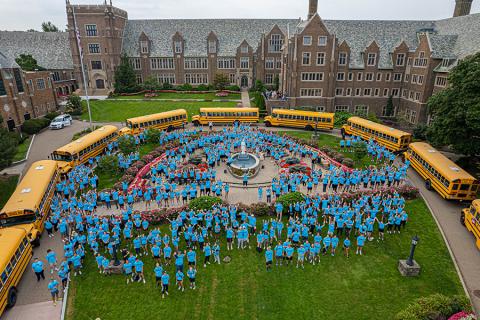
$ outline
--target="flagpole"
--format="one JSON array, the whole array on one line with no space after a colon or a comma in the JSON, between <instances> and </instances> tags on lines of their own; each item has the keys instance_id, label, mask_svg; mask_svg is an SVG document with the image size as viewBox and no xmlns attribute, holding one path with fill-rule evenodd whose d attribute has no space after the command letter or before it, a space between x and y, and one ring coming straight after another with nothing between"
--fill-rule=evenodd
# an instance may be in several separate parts
<instances>
[{"instance_id":1,"label":"flagpole","mask_svg":"<svg viewBox=\"0 0 480 320\"><path fill-rule=\"evenodd\" d=\"M88 91L88 87L86 83L86 78L84 65L83 60L83 52L80 41L80 35L79 31L77 27L75 12L74 5L72 5L73 20L74 24L75 32L75 36L77 40L77 45L79 53L82 73L82 78L84 87L87 106L89 117L90 129L93 131L92 117L91 114Z\"/></svg>"}]
</instances>

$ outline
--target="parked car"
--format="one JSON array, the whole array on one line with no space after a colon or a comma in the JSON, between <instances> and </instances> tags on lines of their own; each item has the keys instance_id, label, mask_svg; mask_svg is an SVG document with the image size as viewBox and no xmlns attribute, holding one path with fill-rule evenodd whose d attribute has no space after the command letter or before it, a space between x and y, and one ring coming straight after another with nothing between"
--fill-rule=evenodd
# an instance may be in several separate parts
<instances>
[{"instance_id":1,"label":"parked car","mask_svg":"<svg viewBox=\"0 0 480 320\"><path fill-rule=\"evenodd\" d=\"M70 126L72 123L72 118L69 114L66 114L58 116L52 120L49 126L50 129L61 129L65 127L66 126Z\"/></svg>"}]
</instances>

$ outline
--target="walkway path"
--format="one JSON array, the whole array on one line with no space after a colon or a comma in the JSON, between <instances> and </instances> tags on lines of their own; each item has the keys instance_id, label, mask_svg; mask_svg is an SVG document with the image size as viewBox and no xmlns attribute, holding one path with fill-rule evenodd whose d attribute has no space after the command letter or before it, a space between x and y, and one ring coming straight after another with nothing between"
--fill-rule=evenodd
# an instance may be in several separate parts
<instances>
[{"instance_id":1,"label":"walkway path","mask_svg":"<svg viewBox=\"0 0 480 320\"><path fill-rule=\"evenodd\" d=\"M243 90L241 93L242 106L245 108L250 108L251 106L249 94L248 90Z\"/></svg>"}]
</instances>

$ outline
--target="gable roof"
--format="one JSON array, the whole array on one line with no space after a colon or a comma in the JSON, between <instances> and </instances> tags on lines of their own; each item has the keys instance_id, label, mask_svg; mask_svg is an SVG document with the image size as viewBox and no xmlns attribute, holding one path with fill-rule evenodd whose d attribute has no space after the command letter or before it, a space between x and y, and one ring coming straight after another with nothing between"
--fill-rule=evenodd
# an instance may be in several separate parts
<instances>
[{"instance_id":1,"label":"gable roof","mask_svg":"<svg viewBox=\"0 0 480 320\"><path fill-rule=\"evenodd\" d=\"M19 68L18 64L14 61L16 60L10 58L4 54L0 51L0 69L2 69Z\"/></svg>"},{"instance_id":2,"label":"gable roof","mask_svg":"<svg viewBox=\"0 0 480 320\"><path fill-rule=\"evenodd\" d=\"M0 31L0 47L4 55L9 59L14 61L21 54L31 54L37 61L39 66L50 70L57 69L73 69L72 57L68 37L68 33L64 32L36 32L14 31Z\"/></svg>"},{"instance_id":3,"label":"gable roof","mask_svg":"<svg viewBox=\"0 0 480 320\"><path fill-rule=\"evenodd\" d=\"M451 53L459 59L462 59L469 55L473 54L480 51L480 13L477 13L464 16L451 18L437 21L435 23L436 30L438 35L449 36L457 36L456 41L449 39L448 45Z\"/></svg>"}]
</instances>

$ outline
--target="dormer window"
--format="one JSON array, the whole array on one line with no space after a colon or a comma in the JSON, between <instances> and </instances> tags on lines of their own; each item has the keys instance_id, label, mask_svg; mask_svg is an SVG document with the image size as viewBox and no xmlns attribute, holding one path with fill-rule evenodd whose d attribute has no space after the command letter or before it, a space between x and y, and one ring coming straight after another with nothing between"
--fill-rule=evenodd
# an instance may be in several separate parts
<instances>
[{"instance_id":1,"label":"dormer window","mask_svg":"<svg viewBox=\"0 0 480 320\"><path fill-rule=\"evenodd\" d=\"M367 61L367 65L370 66L375 66L376 64L376 53L368 53Z\"/></svg>"},{"instance_id":2,"label":"dormer window","mask_svg":"<svg viewBox=\"0 0 480 320\"><path fill-rule=\"evenodd\" d=\"M249 49L247 45L245 45L241 46L241 50L240 48L242 54L247 54L249 51Z\"/></svg>"},{"instance_id":3,"label":"dormer window","mask_svg":"<svg viewBox=\"0 0 480 320\"><path fill-rule=\"evenodd\" d=\"M215 54L217 51L217 42L215 40L212 40L208 41L208 52L211 54Z\"/></svg>"},{"instance_id":4,"label":"dormer window","mask_svg":"<svg viewBox=\"0 0 480 320\"><path fill-rule=\"evenodd\" d=\"M443 59L442 62L441 66L444 67L448 67L450 64L450 59Z\"/></svg>"},{"instance_id":5,"label":"dormer window","mask_svg":"<svg viewBox=\"0 0 480 320\"><path fill-rule=\"evenodd\" d=\"M149 51L148 41L141 41L140 43L141 49L141 53L143 54L147 54Z\"/></svg>"},{"instance_id":6,"label":"dormer window","mask_svg":"<svg viewBox=\"0 0 480 320\"><path fill-rule=\"evenodd\" d=\"M175 41L174 44L174 49L175 53L179 54L182 53L183 48L182 47L182 41Z\"/></svg>"}]
</instances>

